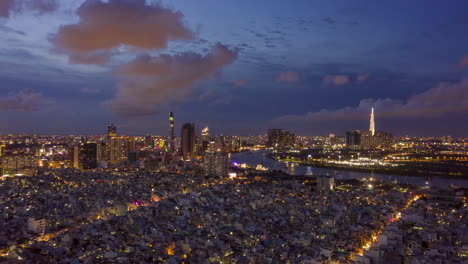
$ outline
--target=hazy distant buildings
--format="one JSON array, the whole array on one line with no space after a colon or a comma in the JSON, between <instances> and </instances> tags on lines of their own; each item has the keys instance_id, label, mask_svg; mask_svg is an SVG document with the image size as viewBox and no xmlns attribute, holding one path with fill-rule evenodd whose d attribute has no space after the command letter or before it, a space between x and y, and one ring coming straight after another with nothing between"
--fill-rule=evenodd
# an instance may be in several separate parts
<instances>
[{"instance_id":1,"label":"hazy distant buildings","mask_svg":"<svg viewBox=\"0 0 468 264\"><path fill-rule=\"evenodd\" d=\"M203 159L203 164L204 172L206 176L226 177L228 176L229 162L229 155L227 152L217 151L210 151L205 154L205 155Z\"/></svg>"},{"instance_id":2,"label":"hazy distant buildings","mask_svg":"<svg viewBox=\"0 0 468 264\"><path fill-rule=\"evenodd\" d=\"M111 124L109 126L108 124L107 131L107 136L110 137L116 137L117 135L117 129L115 125Z\"/></svg>"},{"instance_id":3,"label":"hazy distant buildings","mask_svg":"<svg viewBox=\"0 0 468 264\"><path fill-rule=\"evenodd\" d=\"M269 129L268 132L268 137L267 146L275 148L275 149L292 148L294 147L295 143L296 136L293 134L283 130L284 129Z\"/></svg>"},{"instance_id":4,"label":"hazy distant buildings","mask_svg":"<svg viewBox=\"0 0 468 264\"><path fill-rule=\"evenodd\" d=\"M182 126L181 137L181 151L180 151L183 158L183 159L188 160L194 156L195 138L195 127L193 123L186 123Z\"/></svg>"}]
</instances>

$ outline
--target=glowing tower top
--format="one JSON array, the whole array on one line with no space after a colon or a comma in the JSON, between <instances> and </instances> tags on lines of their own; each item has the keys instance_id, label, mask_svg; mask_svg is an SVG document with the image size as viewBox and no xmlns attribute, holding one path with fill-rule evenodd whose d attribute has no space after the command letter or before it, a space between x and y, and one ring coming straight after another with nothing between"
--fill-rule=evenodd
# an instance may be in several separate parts
<instances>
[{"instance_id":1,"label":"glowing tower top","mask_svg":"<svg viewBox=\"0 0 468 264\"><path fill-rule=\"evenodd\" d=\"M374 108L372 108L370 118L370 126L369 131L370 131L372 136L376 135L375 134L375 127L374 112Z\"/></svg>"}]
</instances>

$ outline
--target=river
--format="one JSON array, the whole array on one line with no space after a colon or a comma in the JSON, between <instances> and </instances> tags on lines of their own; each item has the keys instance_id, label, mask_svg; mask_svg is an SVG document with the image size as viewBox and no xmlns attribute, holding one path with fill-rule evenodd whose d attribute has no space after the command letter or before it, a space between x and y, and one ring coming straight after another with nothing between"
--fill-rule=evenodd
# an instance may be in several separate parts
<instances>
[{"instance_id":1,"label":"river","mask_svg":"<svg viewBox=\"0 0 468 264\"><path fill-rule=\"evenodd\" d=\"M453 185L468 188L468 179L433 177L428 181L425 177L415 176L393 175L370 173L340 170L328 169L306 166L291 163L287 164L284 162L274 160L267 157L268 151L261 150L259 151L243 152L231 154L231 162L244 163L254 167L258 164L262 164L270 170L282 170L291 175L331 175L338 179L360 179L372 177L377 181L390 182L396 181L399 183L420 185L421 186L437 186L441 188L446 188L451 185Z\"/></svg>"}]
</instances>

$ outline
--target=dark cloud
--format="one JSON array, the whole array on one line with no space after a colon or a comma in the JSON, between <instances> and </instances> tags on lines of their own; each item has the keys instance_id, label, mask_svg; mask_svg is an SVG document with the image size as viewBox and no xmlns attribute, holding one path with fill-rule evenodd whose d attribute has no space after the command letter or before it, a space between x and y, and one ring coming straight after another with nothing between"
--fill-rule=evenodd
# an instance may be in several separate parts
<instances>
[{"instance_id":1,"label":"dark cloud","mask_svg":"<svg viewBox=\"0 0 468 264\"><path fill-rule=\"evenodd\" d=\"M84 87L80 89L80 92L84 94L98 94L100 91L99 90L86 87Z\"/></svg>"},{"instance_id":2,"label":"dark cloud","mask_svg":"<svg viewBox=\"0 0 468 264\"><path fill-rule=\"evenodd\" d=\"M163 54L155 57L148 55L143 55L138 57L133 61L121 66L113 72L120 78L117 95L114 99L105 103L111 110L117 113L127 115L140 115L151 114L155 112L158 106L174 102L183 100L192 93L191 87L198 81L208 78L214 74L218 73L222 68L232 63L237 57L238 53L237 49L232 50L221 44L217 43L212 49L210 53L204 56L193 52L188 52L177 55L171 55Z\"/></svg>"},{"instance_id":3,"label":"dark cloud","mask_svg":"<svg viewBox=\"0 0 468 264\"><path fill-rule=\"evenodd\" d=\"M322 21L329 24L335 24L336 22L336 20L330 17L324 17L326 18L322 18Z\"/></svg>"},{"instance_id":4,"label":"dark cloud","mask_svg":"<svg viewBox=\"0 0 468 264\"><path fill-rule=\"evenodd\" d=\"M43 98L42 94L34 92L28 89L29 90L23 90L16 93L11 93L5 97L0 97L0 111L28 111L51 110L55 106L55 102L49 99Z\"/></svg>"},{"instance_id":5,"label":"dark cloud","mask_svg":"<svg viewBox=\"0 0 468 264\"><path fill-rule=\"evenodd\" d=\"M441 83L437 86L419 94L411 96L406 100L382 99L375 99L371 98L360 100L358 107L347 107L335 110L330 110L324 109L317 112L310 112L305 115L289 115L278 118L275 122L301 122L327 120L360 120L368 118L369 112L372 107L376 108L376 113L379 117L398 118L432 118L444 116L454 113L463 113L468 112L468 78L457 83Z\"/></svg>"},{"instance_id":6,"label":"dark cloud","mask_svg":"<svg viewBox=\"0 0 468 264\"><path fill-rule=\"evenodd\" d=\"M77 13L81 20L76 24L62 26L57 34L50 39L58 51L68 54L71 62L79 63L100 64L105 63L119 46L131 46L136 48L156 50L166 48L169 41L176 40L192 40L194 36L193 32L186 27L183 22L183 14L163 7L156 3L147 5L145 0L136 0L132 1L122 0L111 0L107 2L103 2L96 0L86 0L79 8Z\"/></svg>"},{"instance_id":7,"label":"dark cloud","mask_svg":"<svg viewBox=\"0 0 468 264\"><path fill-rule=\"evenodd\" d=\"M4 25L0 25L0 31L2 31L6 33L11 33L24 36L25 34L26 36L26 33L22 31L16 30L12 28L8 27ZM1 18L1 14L0 16Z\"/></svg>"},{"instance_id":8,"label":"dark cloud","mask_svg":"<svg viewBox=\"0 0 468 264\"><path fill-rule=\"evenodd\" d=\"M278 82L294 83L295 82L299 81L300 77L298 72L292 71L287 71L279 74L275 80Z\"/></svg>"},{"instance_id":9,"label":"dark cloud","mask_svg":"<svg viewBox=\"0 0 468 264\"><path fill-rule=\"evenodd\" d=\"M26 10L31 10L35 11L39 14L55 11L59 6L57 0L0 0L0 17L4 17L8 18L12 13L19 12Z\"/></svg>"}]
</instances>

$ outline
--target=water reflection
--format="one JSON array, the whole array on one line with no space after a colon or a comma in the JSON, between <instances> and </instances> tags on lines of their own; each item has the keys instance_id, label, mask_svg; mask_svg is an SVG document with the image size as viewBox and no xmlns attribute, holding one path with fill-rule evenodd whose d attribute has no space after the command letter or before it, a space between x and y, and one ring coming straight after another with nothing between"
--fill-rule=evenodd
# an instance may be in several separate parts
<instances>
[{"instance_id":1,"label":"water reflection","mask_svg":"<svg viewBox=\"0 0 468 264\"><path fill-rule=\"evenodd\" d=\"M468 188L468 179L464 179L456 178L458 179L434 177L430 180L424 177L419 177L399 175L391 175L370 173L366 173L350 171L342 171L313 167L281 162L267 158L268 151L254 151L252 152L233 153L231 157L231 161L239 163L244 163L254 167L258 164L262 164L271 170L281 170L293 175L331 175L338 179L361 179L365 178L369 179L371 177L378 181L391 182L397 181L398 183L413 184L424 186L431 185L438 186L444 188L453 185Z\"/></svg>"}]
</instances>

